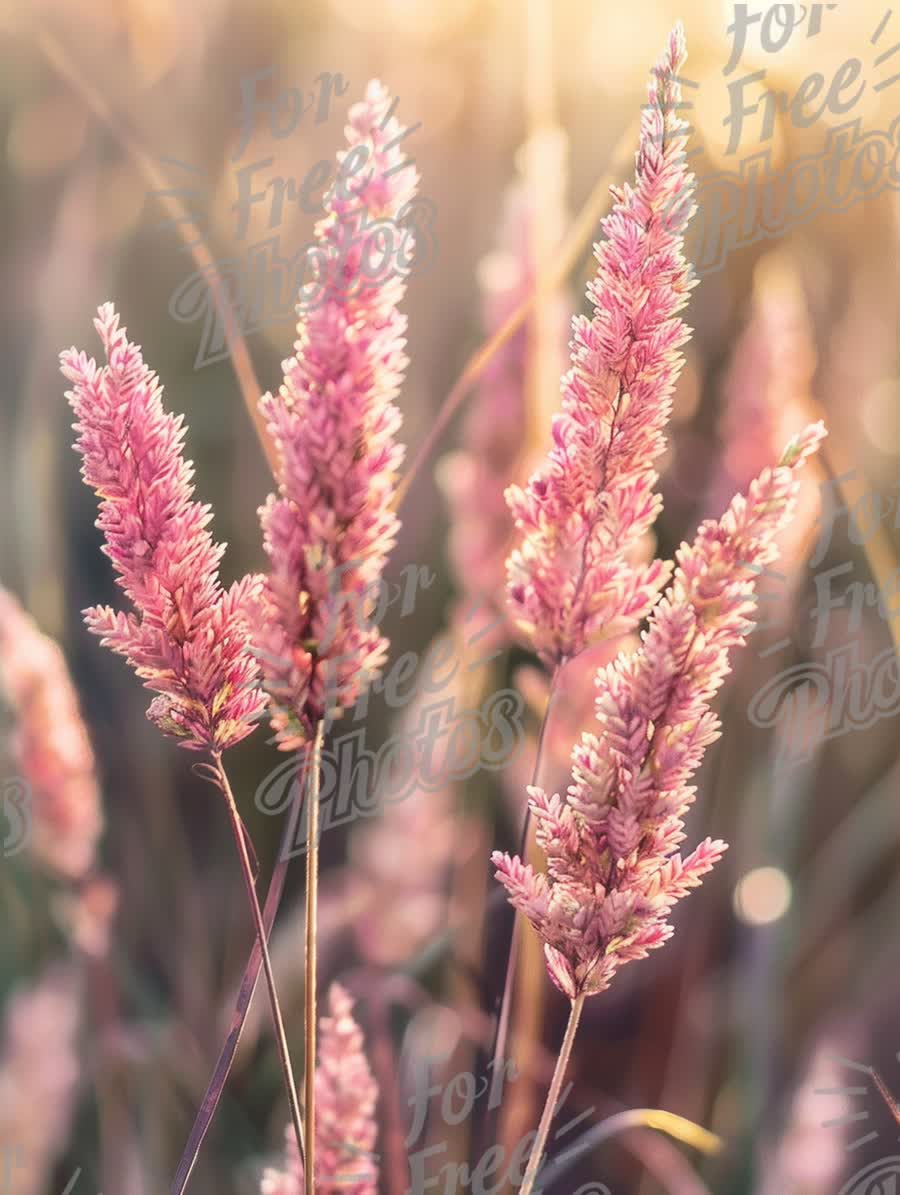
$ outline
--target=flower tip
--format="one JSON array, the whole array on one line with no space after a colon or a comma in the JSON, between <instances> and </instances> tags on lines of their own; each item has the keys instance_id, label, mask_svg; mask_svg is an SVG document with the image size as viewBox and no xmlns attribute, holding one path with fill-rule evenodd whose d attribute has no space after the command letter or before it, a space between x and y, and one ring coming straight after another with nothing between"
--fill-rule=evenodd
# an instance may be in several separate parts
<instances>
[{"instance_id":1,"label":"flower tip","mask_svg":"<svg viewBox=\"0 0 900 1195\"><path fill-rule=\"evenodd\" d=\"M682 20L678 20L670 32L667 50L660 65L661 69L667 73L676 74L687 58L687 48L685 30Z\"/></svg>"},{"instance_id":2,"label":"flower tip","mask_svg":"<svg viewBox=\"0 0 900 1195\"><path fill-rule=\"evenodd\" d=\"M510 877L515 874L517 864L521 867L522 865L520 860L516 859L507 852L496 850L491 853L491 861L495 869L495 878L500 881L506 883L506 878Z\"/></svg>"},{"instance_id":3,"label":"flower tip","mask_svg":"<svg viewBox=\"0 0 900 1195\"><path fill-rule=\"evenodd\" d=\"M815 454L828 434L824 421L820 420L807 426L789 441L784 450L779 464L784 467L802 466L807 458Z\"/></svg>"},{"instance_id":4,"label":"flower tip","mask_svg":"<svg viewBox=\"0 0 900 1195\"><path fill-rule=\"evenodd\" d=\"M67 380L75 382L81 375L81 371L78 364L79 360L79 354L76 346L72 346L60 352L59 357L60 371Z\"/></svg>"},{"instance_id":5,"label":"flower tip","mask_svg":"<svg viewBox=\"0 0 900 1195\"><path fill-rule=\"evenodd\" d=\"M388 94L388 88L382 80L376 77L372 77L368 82L366 86L365 93L366 99L372 101L378 101L384 99Z\"/></svg>"},{"instance_id":6,"label":"flower tip","mask_svg":"<svg viewBox=\"0 0 900 1195\"><path fill-rule=\"evenodd\" d=\"M119 317L112 300L99 305L97 316L94 320L94 324L105 346L118 329Z\"/></svg>"},{"instance_id":7,"label":"flower tip","mask_svg":"<svg viewBox=\"0 0 900 1195\"><path fill-rule=\"evenodd\" d=\"M353 1011L354 1001L345 987L335 980L329 987L328 996L328 1002L331 1015L338 1018Z\"/></svg>"}]
</instances>

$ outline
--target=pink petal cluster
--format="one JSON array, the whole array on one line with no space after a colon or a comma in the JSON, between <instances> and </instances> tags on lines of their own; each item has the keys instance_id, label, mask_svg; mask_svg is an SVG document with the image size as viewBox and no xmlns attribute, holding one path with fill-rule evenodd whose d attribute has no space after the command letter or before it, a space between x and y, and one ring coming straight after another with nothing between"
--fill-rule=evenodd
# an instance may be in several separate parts
<instances>
[{"instance_id":1,"label":"pink petal cluster","mask_svg":"<svg viewBox=\"0 0 900 1195\"><path fill-rule=\"evenodd\" d=\"M363 1035L352 1015L353 1001L343 987L336 983L330 987L328 998L330 1015L320 1018L319 1060L316 1071L316 1147L317 1165L316 1188L322 1195L376 1195L378 1188L378 1167L373 1152L377 1137L375 1114L378 1090L364 1053ZM304 1195L303 1173L293 1132L287 1132L287 1168L282 1171L268 1170L264 1175L261 1188L262 1195Z\"/></svg>"},{"instance_id":2,"label":"pink petal cluster","mask_svg":"<svg viewBox=\"0 0 900 1195\"><path fill-rule=\"evenodd\" d=\"M103 823L94 756L63 653L55 641L44 634L10 594L0 588L0 687L15 719L11 747L12 760L30 800L31 831L30 850L33 858L68 879L80 879L92 868Z\"/></svg>"},{"instance_id":3,"label":"pink petal cluster","mask_svg":"<svg viewBox=\"0 0 900 1195\"><path fill-rule=\"evenodd\" d=\"M404 211L414 195L419 175L403 158L402 129L392 112L391 96L379 82L369 83L364 101L351 107L347 132L349 146L338 162L365 161L365 170L331 192L316 233L329 271L322 301L309 310L299 306L298 338L278 395L264 394L260 407L279 455L278 490L260 511L264 544L271 566L258 645L274 710L272 723L283 749L293 749L309 739L317 722L353 704L386 658L387 642L370 618L388 552L395 543L399 522L390 508L403 451L394 438L402 419L394 403L408 359L404 354L406 319L397 309L406 287L398 271L411 231L403 229ZM374 278L366 266L379 234L376 223L392 232L394 248Z\"/></svg>"},{"instance_id":4,"label":"pink petal cluster","mask_svg":"<svg viewBox=\"0 0 900 1195\"><path fill-rule=\"evenodd\" d=\"M695 207L690 200L694 179L685 164L685 123L677 113L682 91L676 75L686 58L683 31L678 25L655 72L642 118L635 186L614 192L617 202L602 224L607 239L596 248L598 271L587 292L596 309L592 319L579 316L573 320L572 367L563 380L563 408L552 424L552 447L544 465L523 488L509 487L508 501L524 539L508 560L508 594L516 621L548 665L565 661L593 642L631 630L649 612L669 575L659 560L643 566L628 559L630 550L654 523L662 502L654 492L658 476L653 464L665 447L663 430L671 410L671 396L683 361L679 350L690 334L679 313L687 302L692 284L682 250L684 228Z\"/></svg>"},{"instance_id":5,"label":"pink petal cluster","mask_svg":"<svg viewBox=\"0 0 900 1195\"><path fill-rule=\"evenodd\" d=\"M129 342L111 303L102 305L95 323L108 360L103 368L74 347L61 355L62 371L75 387L66 394L76 415L77 449L83 457L82 476L101 498L98 525L105 537L104 553L112 560L119 583L136 612L118 612L104 606L85 611L86 624L115 652L126 657L148 688L160 694L150 705L147 716L165 733L178 738L187 749L220 752L248 736L265 707L265 696L256 686L258 666L248 648L250 619L261 591L262 577L248 576L224 591L217 571L225 548L214 543L208 531L210 508L193 500L193 467L183 456L184 418L164 412L161 385L144 363L139 347Z\"/></svg>"},{"instance_id":6,"label":"pink petal cluster","mask_svg":"<svg viewBox=\"0 0 900 1195\"><path fill-rule=\"evenodd\" d=\"M677 849L685 837L683 819L696 790L687 783L720 730L709 704L729 671L728 650L742 643L753 626L754 586L759 570L777 558L776 537L792 516L799 486L794 472L819 446L825 427L816 423L789 443L778 467L765 469L744 495L737 495L720 520L703 522L692 545L682 544L672 584L655 608L639 652L619 659L598 672L597 733L585 733L572 752L572 780L564 800L537 787L530 790L538 841L547 856L548 875L538 874L520 859L494 852L497 874L515 906L526 915L542 939L549 971L556 984L570 999L605 991L618 967L663 944L673 931L666 919L673 905L701 880L725 850L724 842L706 840L684 859Z\"/></svg>"}]
</instances>

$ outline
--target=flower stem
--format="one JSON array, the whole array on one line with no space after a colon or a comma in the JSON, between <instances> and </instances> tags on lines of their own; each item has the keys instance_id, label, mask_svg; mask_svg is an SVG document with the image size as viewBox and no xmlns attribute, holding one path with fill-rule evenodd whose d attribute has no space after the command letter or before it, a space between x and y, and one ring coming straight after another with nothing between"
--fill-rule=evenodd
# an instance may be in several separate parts
<instances>
[{"instance_id":1,"label":"flower stem","mask_svg":"<svg viewBox=\"0 0 900 1195\"><path fill-rule=\"evenodd\" d=\"M505 953L507 961L500 1009L491 1050L491 1074L495 1077L502 1072L502 1062L506 1055L514 978L518 962L519 942L518 917L513 918L508 941L500 946L501 959ZM547 703L539 732L537 750L531 784L536 785L539 779L547 729L558 683L561 666L557 666L551 677ZM522 859L526 858L531 820L531 810L529 804L526 808L519 849L519 854Z\"/></svg>"},{"instance_id":2,"label":"flower stem","mask_svg":"<svg viewBox=\"0 0 900 1195\"><path fill-rule=\"evenodd\" d=\"M874 1068L870 1068L870 1072L878 1090L880 1095L887 1105L893 1116L896 1122L900 1125L900 1105L895 1100L890 1090L880 1075Z\"/></svg>"},{"instance_id":3,"label":"flower stem","mask_svg":"<svg viewBox=\"0 0 900 1195\"><path fill-rule=\"evenodd\" d=\"M584 1005L585 995L581 994L573 1000L565 1034L556 1065L534 1145L530 1154L528 1167L523 1184L520 1190L520 1195L531 1195L541 1166L551 1123L557 1110L556 1106L558 1101Z\"/></svg>"},{"instance_id":4,"label":"flower stem","mask_svg":"<svg viewBox=\"0 0 900 1195\"><path fill-rule=\"evenodd\" d=\"M305 1157L303 1130L300 1116L299 1103L288 1049L287 1040L268 949L266 930L255 887L252 865L241 820L230 784L221 762L221 754L213 754L214 769L225 798L237 847L252 915L254 922L270 999L276 1037L293 1126L301 1159Z\"/></svg>"},{"instance_id":5,"label":"flower stem","mask_svg":"<svg viewBox=\"0 0 900 1195\"><path fill-rule=\"evenodd\" d=\"M231 1069L257 983L262 959L259 942L256 937L241 983L228 1031L183 1152L169 1195L183 1195L219 1102ZM280 904L292 848L305 799L305 787L298 784L297 793L286 818L263 910L263 918L267 938L273 926Z\"/></svg>"},{"instance_id":6,"label":"flower stem","mask_svg":"<svg viewBox=\"0 0 900 1195\"><path fill-rule=\"evenodd\" d=\"M310 764L309 793L307 808L306 906L305 949L305 1056L304 1061L305 1121L307 1152L304 1168L304 1182L306 1195L315 1195L315 1085L317 1013L316 1004L317 982L317 914L320 767L321 750L324 733L324 720L317 726Z\"/></svg>"}]
</instances>

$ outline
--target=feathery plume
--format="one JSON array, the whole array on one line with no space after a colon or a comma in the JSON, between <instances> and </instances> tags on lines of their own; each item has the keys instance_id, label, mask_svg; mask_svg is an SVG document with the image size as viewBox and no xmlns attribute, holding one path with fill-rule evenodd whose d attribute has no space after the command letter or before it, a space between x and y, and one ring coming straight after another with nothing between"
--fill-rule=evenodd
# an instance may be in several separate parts
<instances>
[{"instance_id":1,"label":"feathery plume","mask_svg":"<svg viewBox=\"0 0 900 1195\"><path fill-rule=\"evenodd\" d=\"M678 25L655 72L642 117L635 186L613 191L617 202L602 224L607 239L595 249L599 269L587 292L596 309L593 318L574 317L571 368L563 379L563 408L552 424L552 445L546 463L523 487L511 486L506 496L523 539L508 560L508 595L516 622L548 665L561 664L595 641L631 630L649 612L668 577L667 566L657 560L641 566L629 561L629 551L653 523L661 506L653 463L665 448L663 430L671 409L671 395L683 361L679 350L690 334L679 314L693 285L682 250L684 229L692 212L693 177L685 165L686 123L677 115L682 93L677 75L686 57L683 30Z\"/></svg>"},{"instance_id":2,"label":"feathery plume","mask_svg":"<svg viewBox=\"0 0 900 1195\"><path fill-rule=\"evenodd\" d=\"M66 965L52 968L33 987L16 991L10 999L5 1016L3 1052L0 1058L0 1154L5 1176L4 1191L12 1195L39 1195L49 1189L54 1164L66 1140L70 1128L79 1076L76 1042L81 1020L79 986L74 970Z\"/></svg>"},{"instance_id":3,"label":"feathery plume","mask_svg":"<svg viewBox=\"0 0 900 1195\"><path fill-rule=\"evenodd\" d=\"M129 342L111 302L101 306L95 324L108 360L104 367L73 348L61 354L62 373L75 385L67 394L76 416L77 449L83 457L82 476L101 498L98 525L107 540L103 550L113 563L118 582L137 612L117 612L106 606L85 611L86 624L116 653L125 656L148 688L159 694L147 709L150 720L188 749L218 753L249 736L266 703L256 684L258 665L247 649L250 615L261 591L262 577L249 576L223 591L217 571L225 548L214 543L208 531L211 509L193 500L193 466L183 458L184 420L163 410L160 382L144 363L139 347Z\"/></svg>"},{"instance_id":4,"label":"feathery plume","mask_svg":"<svg viewBox=\"0 0 900 1195\"><path fill-rule=\"evenodd\" d=\"M709 705L729 670L728 650L742 643L752 627L753 592L758 571L777 557L775 539L792 515L799 486L794 473L817 448L825 433L822 423L809 426L787 445L778 467L767 469L751 484L747 496L737 495L720 520L703 522L692 545L682 544L672 584L654 610L638 653L622 657L598 672L597 734L585 733L572 752L573 775L565 800L534 786L530 791L538 841L549 859L546 877L518 859L496 852L492 858L513 905L524 913L543 940L548 969L556 985L572 1000L605 991L618 967L663 944L673 932L666 919L673 905L699 883L725 850L724 842L706 840L684 859L676 849L684 839L683 818L696 792L687 782L699 766L707 746L719 736L719 722Z\"/></svg>"},{"instance_id":5,"label":"feathery plume","mask_svg":"<svg viewBox=\"0 0 900 1195\"><path fill-rule=\"evenodd\" d=\"M351 107L347 132L349 148L338 156L343 174L355 160L365 164L365 173L334 187L326 202L326 215L316 228L325 277L322 301L309 310L299 306L298 338L278 394L265 394L259 404L278 452L277 491L260 511L265 550L270 562L259 643L268 690L273 700L272 724L283 750L294 749L311 739L314 725L354 703L386 658L387 642L370 619L382 572L400 525L390 506L404 450L393 439L402 420L394 403L407 362L404 352L406 319L397 309L406 287L398 272L401 240L373 275L368 264L380 230L398 235L418 181L418 173L403 159L401 126L393 115L390 95L380 82L371 81L362 102Z\"/></svg>"},{"instance_id":6,"label":"feathery plume","mask_svg":"<svg viewBox=\"0 0 900 1195\"><path fill-rule=\"evenodd\" d=\"M54 640L41 632L34 621L8 592L0 588L0 681L15 720L11 741L11 758L30 796L31 834L30 851L34 859L70 881L83 877L93 866L103 822L94 756L62 650Z\"/></svg>"},{"instance_id":7,"label":"feathery plume","mask_svg":"<svg viewBox=\"0 0 900 1195\"><path fill-rule=\"evenodd\" d=\"M190 750L209 752L213 764L202 765L225 799L263 961L277 1042L297 1141L302 1141L299 1107L267 945L267 936L256 891L249 844L221 758L223 751L248 737L266 706L265 694L257 686L259 667L249 647L252 623L261 601L263 577L250 575L224 591L217 572L225 547L215 544L207 528L212 510L193 500L193 467L183 456L184 418L163 411L161 385L144 363L140 349L129 342L111 302L101 306L95 323L108 359L104 368L73 348L61 354L62 373L75 385L67 394L76 416L77 449L83 457L82 476L101 498L98 521L118 582L137 613L98 607L85 611L86 625L117 653L125 656L148 688L158 693L147 711L151 721Z\"/></svg>"},{"instance_id":8,"label":"feathery plume","mask_svg":"<svg viewBox=\"0 0 900 1195\"><path fill-rule=\"evenodd\" d=\"M317 1101L316 1141L316 1189L324 1195L375 1195L378 1188L378 1166L372 1154L377 1138L375 1109L378 1093L377 1085L365 1057L363 1035L352 1015L353 1000L341 985L334 983L328 992L330 1016L321 1017L319 1055L315 1078ZM267 1170L262 1178L261 1195L303 1195L303 1171L293 1137L287 1133L287 1164L284 1170Z\"/></svg>"}]
</instances>

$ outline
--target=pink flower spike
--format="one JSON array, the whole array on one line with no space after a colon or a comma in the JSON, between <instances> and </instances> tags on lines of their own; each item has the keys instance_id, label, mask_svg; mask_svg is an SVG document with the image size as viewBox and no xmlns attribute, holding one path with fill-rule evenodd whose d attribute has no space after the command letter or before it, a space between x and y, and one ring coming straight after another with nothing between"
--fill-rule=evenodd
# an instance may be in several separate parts
<instances>
[{"instance_id":1,"label":"pink flower spike","mask_svg":"<svg viewBox=\"0 0 900 1195\"><path fill-rule=\"evenodd\" d=\"M107 364L102 367L73 348L61 354L62 373L75 387L66 394L75 413L83 479L101 497L98 525L106 540L104 552L111 559L119 584L136 610L127 614L102 606L85 611L86 625L117 653L126 657L148 688L158 693L147 714L163 732L178 739L185 748L219 753L249 735L265 706L264 694L256 686L259 666L249 652L250 616L261 592L262 578L250 576L223 591L217 570L225 548L214 543L207 529L211 509L193 500L193 466L183 458L184 418L163 411L161 384L144 363L139 347L129 342L111 302L101 306L95 324L106 352Z\"/></svg>"},{"instance_id":2,"label":"pink flower spike","mask_svg":"<svg viewBox=\"0 0 900 1195\"><path fill-rule=\"evenodd\" d=\"M322 300L309 307L300 306L295 356L285 363L285 379L277 395L265 394L259 405L279 455L278 494L270 496L260 515L270 567L258 645L273 708L272 723L283 750L295 749L312 737L314 724L353 705L383 664L388 645L371 618L387 556L395 542L399 524L391 508L403 449L394 441L401 417L394 403L408 361L404 353L406 320L397 309L406 287L400 272L406 239L412 235L404 222L419 176L405 163L401 129L387 90L375 80L349 114L348 149L338 157L343 164L360 158L367 167L349 180L352 202L335 185L316 230L324 280ZM395 251L385 255L375 277L371 271L371 252L386 221Z\"/></svg>"},{"instance_id":3,"label":"pink flower spike","mask_svg":"<svg viewBox=\"0 0 900 1195\"><path fill-rule=\"evenodd\" d=\"M375 1116L378 1088L365 1057L362 1033L352 1015L353 1001L341 985L334 983L328 992L329 1016L320 1018L319 1058L315 1075L317 1116L316 1123L317 1191L324 1195L377 1195L379 1174L378 1160L373 1153L377 1138ZM303 1169L291 1129L287 1133L287 1161L285 1170L267 1170L262 1178L261 1195L304 1195Z\"/></svg>"},{"instance_id":4,"label":"pink flower spike","mask_svg":"<svg viewBox=\"0 0 900 1195\"><path fill-rule=\"evenodd\" d=\"M669 575L668 566L657 560L647 564L634 560L634 549L656 519L662 501L654 492L658 477L654 464L665 448L664 430L689 331L679 316L693 285L683 251L685 225L693 212L693 177L685 164L686 124L677 113L682 95L677 75L687 56L680 24L654 74L642 116L635 185L616 192L616 204L602 223L606 239L596 247L597 274L587 290L596 312L591 320L578 315L573 321L571 368L563 379L563 408L552 424L552 445L545 464L524 487L510 486L506 496L523 539L508 560L508 596L515 620L549 666L564 662L594 642L630 631L649 613Z\"/></svg>"},{"instance_id":5,"label":"pink flower spike","mask_svg":"<svg viewBox=\"0 0 900 1195\"><path fill-rule=\"evenodd\" d=\"M539 875L517 858L494 854L494 863L512 904L530 920L543 942L550 977L571 1000L606 990L620 965L643 957L670 937L669 911L712 867L726 848L723 842L707 840L684 858L677 849L684 840L684 817L696 790L688 783L720 729L710 704L729 670L729 652L753 630L754 588L761 571L777 557L776 539L793 516L799 484L795 475L826 435L822 423L810 425L787 445L780 466L765 469L744 494L736 496L720 520L701 523L693 544L680 547L672 584L654 609L639 652L623 655L598 672L597 732L584 734L572 753L572 780L564 799L531 789L537 841L547 856L547 876Z\"/></svg>"},{"instance_id":6,"label":"pink flower spike","mask_svg":"<svg viewBox=\"0 0 900 1195\"><path fill-rule=\"evenodd\" d=\"M95 759L63 652L55 641L43 633L13 597L0 587L0 690L12 708L14 723L11 745L12 759L30 799L31 829L30 854L42 864L71 880L82 879L93 867L103 819Z\"/></svg>"}]
</instances>

